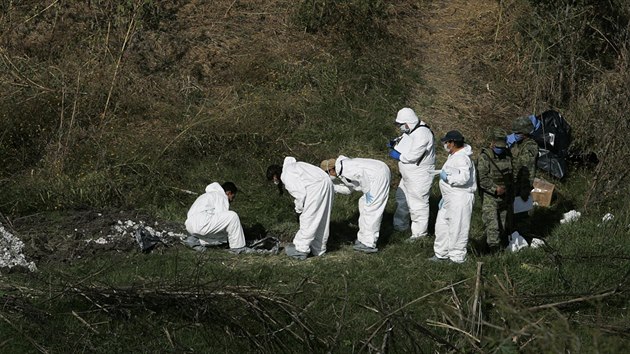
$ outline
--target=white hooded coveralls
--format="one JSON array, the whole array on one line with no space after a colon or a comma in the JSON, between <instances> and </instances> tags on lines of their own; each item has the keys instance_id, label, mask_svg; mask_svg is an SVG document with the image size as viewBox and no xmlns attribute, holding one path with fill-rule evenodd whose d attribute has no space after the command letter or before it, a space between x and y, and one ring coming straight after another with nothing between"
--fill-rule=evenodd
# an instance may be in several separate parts
<instances>
[{"instance_id":1,"label":"white hooded coveralls","mask_svg":"<svg viewBox=\"0 0 630 354\"><path fill-rule=\"evenodd\" d=\"M410 134L404 133L395 147L400 154L398 165L402 178L399 184L395 195L397 206L393 220L395 230L407 230L411 220L411 234L413 238L426 236L430 214L429 205L430 191L434 175L427 172L435 169L435 148L433 135L430 128L408 124L412 130ZM426 125L422 120L419 125Z\"/></svg>"},{"instance_id":2,"label":"white hooded coveralls","mask_svg":"<svg viewBox=\"0 0 630 354\"><path fill-rule=\"evenodd\" d=\"M186 229L190 234L203 240L204 236L213 236L226 237L230 248L240 248L245 246L245 239L243 230L238 215L233 211L229 211L229 200L224 190L219 183L215 182L206 187L205 192L197 198L187 213L187 219L185 222Z\"/></svg>"},{"instance_id":3,"label":"white hooded coveralls","mask_svg":"<svg viewBox=\"0 0 630 354\"><path fill-rule=\"evenodd\" d=\"M439 185L443 201L442 207L438 212L435 228L434 252L438 258L447 259L457 263L465 262L466 257L471 218L475 194L477 188L475 166L471 159L472 148L466 143L463 148L454 153L449 155L442 168L448 174L447 182L440 180Z\"/></svg>"},{"instance_id":4,"label":"white hooded coveralls","mask_svg":"<svg viewBox=\"0 0 630 354\"><path fill-rule=\"evenodd\" d=\"M333 185L327 173L320 168L304 162L299 162L293 157L287 156L284 161L282 170L281 179L286 189L294 199L295 211L300 214L299 220L300 228L294 238L293 243L298 252L311 253L315 256L320 256L326 252L326 245L329 234L330 219L334 197Z\"/></svg>"},{"instance_id":5,"label":"white hooded coveralls","mask_svg":"<svg viewBox=\"0 0 630 354\"><path fill-rule=\"evenodd\" d=\"M336 159L335 168L338 178L334 180L342 183L334 183L334 191L341 194L349 194L353 191L363 192L363 196L358 200L359 218L359 230L357 234L357 240L364 245L370 247L375 248L379 237L380 227L384 210L386 206L389 194L391 175L389 167L383 162L378 160L362 158L348 158L345 156L341 155ZM366 196L369 192L373 199L368 205Z\"/></svg>"}]
</instances>

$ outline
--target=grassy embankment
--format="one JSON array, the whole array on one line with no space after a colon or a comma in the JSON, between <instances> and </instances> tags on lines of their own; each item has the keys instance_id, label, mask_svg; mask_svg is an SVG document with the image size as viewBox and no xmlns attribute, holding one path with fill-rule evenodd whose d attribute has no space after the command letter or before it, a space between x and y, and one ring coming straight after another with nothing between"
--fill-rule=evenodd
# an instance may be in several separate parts
<instances>
[{"instance_id":1,"label":"grassy embankment","mask_svg":"<svg viewBox=\"0 0 630 354\"><path fill-rule=\"evenodd\" d=\"M627 190L628 167L619 163L629 156L622 146L628 129L627 112L627 5L531 5L524 1L511 1L496 9L496 32L478 34L492 39L485 56L467 58L474 63L466 81L490 76L496 97L515 115L557 106L573 124L577 146L600 153L601 163L595 170L572 170L570 179L558 183L558 198L552 208L537 210L537 234L548 241L548 248L488 257L472 253L468 263L458 267L428 264L432 241L404 244L407 234L391 232L392 200L383 226L382 253L367 256L353 253L348 246L355 234L356 196L336 199L329 255L299 263L280 256L232 256L220 251L198 254L179 246L155 254L117 253L60 261L41 258L37 274L1 274L0 348L13 352L52 351L153 352L194 350L315 352L400 351L617 352L628 345L628 233ZM53 214L78 209L140 209L160 219L182 222L192 198L178 189L202 190L209 181L234 180L243 191L234 205L245 226L259 225L288 240L296 229L289 196L280 197L263 179L264 168L288 155L313 163L338 154L385 159L384 143L395 133L391 121L397 109L410 104L420 113L444 102L410 96L424 82L413 35L428 6L424 1L385 5L377 1L305 2L299 7L276 0L268 3L221 1L211 7L186 1L176 6L143 0L128 8L105 1L89 5L58 3L49 8L19 4L2 5L1 150L2 165L0 206L5 222L37 213ZM586 215L577 224L557 225L560 213L576 207ZM468 132L488 121L509 126L509 118L497 115L469 122ZM477 205L471 238L483 238ZM617 219L602 226L599 219L604 211L614 211ZM39 237L63 237L67 224L59 220L59 234ZM18 237L28 226L15 222ZM443 126L449 117L433 117Z\"/></svg>"}]
</instances>

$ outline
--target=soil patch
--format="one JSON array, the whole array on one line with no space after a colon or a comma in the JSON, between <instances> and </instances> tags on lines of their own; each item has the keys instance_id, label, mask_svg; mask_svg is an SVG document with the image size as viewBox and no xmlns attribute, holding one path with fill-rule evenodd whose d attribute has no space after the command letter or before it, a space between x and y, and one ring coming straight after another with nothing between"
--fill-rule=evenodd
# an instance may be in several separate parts
<instances>
[{"instance_id":1,"label":"soil patch","mask_svg":"<svg viewBox=\"0 0 630 354\"><path fill-rule=\"evenodd\" d=\"M24 243L23 252L28 260L36 263L54 261L68 262L88 256L92 256L98 253L117 252L142 252L136 238L136 231L141 228L160 239L160 246L172 246L187 236L185 229L180 223L158 220L136 211L65 211L52 213L41 213L20 217L13 220L7 220L6 227L9 232Z\"/></svg>"}]
</instances>

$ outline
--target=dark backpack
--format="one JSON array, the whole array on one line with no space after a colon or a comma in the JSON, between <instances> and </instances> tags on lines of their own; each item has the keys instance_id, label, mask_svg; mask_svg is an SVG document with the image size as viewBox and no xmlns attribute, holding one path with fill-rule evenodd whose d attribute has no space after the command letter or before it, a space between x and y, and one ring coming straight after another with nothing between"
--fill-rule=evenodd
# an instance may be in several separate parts
<instances>
[{"instance_id":1,"label":"dark backpack","mask_svg":"<svg viewBox=\"0 0 630 354\"><path fill-rule=\"evenodd\" d=\"M531 138L539 145L539 155L537 161L537 167L549 173L556 178L561 179L565 177L567 172L567 166L566 159L569 155L569 148L572 140L571 133L572 129L563 116L558 112L554 110L548 110L535 117L541 122L540 127L531 133Z\"/></svg>"},{"instance_id":2,"label":"dark backpack","mask_svg":"<svg viewBox=\"0 0 630 354\"><path fill-rule=\"evenodd\" d=\"M567 157L569 148L572 139L571 134L572 130L570 126L563 116L558 112L554 110L548 110L537 116L536 117L541 123L539 128L530 134L532 138L541 148L550 151L555 155L562 158Z\"/></svg>"}]
</instances>

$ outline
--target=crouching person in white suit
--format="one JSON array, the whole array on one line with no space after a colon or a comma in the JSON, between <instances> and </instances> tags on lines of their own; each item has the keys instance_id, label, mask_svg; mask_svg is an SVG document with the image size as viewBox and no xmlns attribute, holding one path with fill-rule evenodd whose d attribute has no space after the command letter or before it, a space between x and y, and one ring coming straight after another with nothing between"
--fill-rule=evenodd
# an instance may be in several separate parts
<instances>
[{"instance_id":1,"label":"crouching person in white suit","mask_svg":"<svg viewBox=\"0 0 630 354\"><path fill-rule=\"evenodd\" d=\"M359 215L359 229L354 247L354 250L367 253L373 253L378 251L377 245L383 213L389 196L391 173L389 167L382 161L364 158L351 158L341 155L339 157L322 161L320 167L334 178L333 186L336 193L349 194L354 191L362 192L363 194L358 203Z\"/></svg>"},{"instance_id":2,"label":"crouching person in white suit","mask_svg":"<svg viewBox=\"0 0 630 354\"><path fill-rule=\"evenodd\" d=\"M226 182L222 185L216 182L206 186L205 193L197 198L187 213L187 218L185 222L186 229L191 235L186 239L185 243L190 246L199 251L204 251L206 246L220 245L228 243L231 252L238 253L245 249L245 239L243 230L238 215L233 211L229 210L229 204L233 201L238 190L234 183L230 182Z\"/></svg>"},{"instance_id":3,"label":"crouching person in white suit","mask_svg":"<svg viewBox=\"0 0 630 354\"><path fill-rule=\"evenodd\" d=\"M334 196L333 184L328 175L319 168L304 162L298 161L293 157L285 157L283 166L275 165L269 166L267 170L267 179L278 185L281 192L283 186L294 199L295 212L299 214L299 229L294 238L293 243L285 247L285 251L288 256L301 260L306 259L309 253L315 256L322 256L326 251L326 246L329 235L329 227Z\"/></svg>"}]
</instances>

